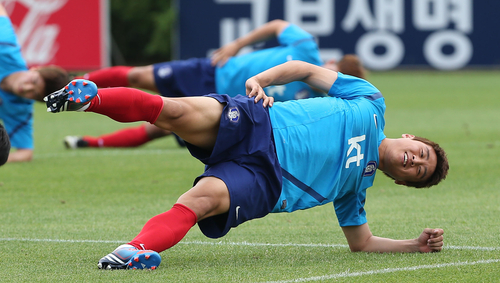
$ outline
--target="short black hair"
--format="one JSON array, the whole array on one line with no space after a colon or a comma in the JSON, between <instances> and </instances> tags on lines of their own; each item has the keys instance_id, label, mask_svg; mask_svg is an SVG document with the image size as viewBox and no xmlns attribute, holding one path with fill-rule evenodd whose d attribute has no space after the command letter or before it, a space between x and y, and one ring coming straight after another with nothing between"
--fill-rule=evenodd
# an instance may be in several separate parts
<instances>
[{"instance_id":1,"label":"short black hair","mask_svg":"<svg viewBox=\"0 0 500 283\"><path fill-rule=\"evenodd\" d=\"M9 137L6 130L2 124L0 122L0 166L1 166L7 162L10 151L11 146Z\"/></svg>"}]
</instances>

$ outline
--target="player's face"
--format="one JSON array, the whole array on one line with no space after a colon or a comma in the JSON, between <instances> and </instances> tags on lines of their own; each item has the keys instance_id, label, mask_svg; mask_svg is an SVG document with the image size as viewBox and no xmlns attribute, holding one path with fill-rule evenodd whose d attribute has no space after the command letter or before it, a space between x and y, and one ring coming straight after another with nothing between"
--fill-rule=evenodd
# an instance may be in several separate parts
<instances>
[{"instance_id":1,"label":"player's face","mask_svg":"<svg viewBox=\"0 0 500 283\"><path fill-rule=\"evenodd\" d=\"M22 72L14 83L13 88L14 93L19 96L30 99L41 101L44 93L45 83L39 72L34 70L30 70L28 71Z\"/></svg>"},{"instance_id":2,"label":"player's face","mask_svg":"<svg viewBox=\"0 0 500 283\"><path fill-rule=\"evenodd\" d=\"M413 140L413 136L405 134L403 138L395 140L395 142L388 150L385 156L386 173L393 177L398 184L404 184L407 182L422 182L426 180L434 173L437 162L437 156L433 148L426 144L416 140Z\"/></svg>"}]
</instances>

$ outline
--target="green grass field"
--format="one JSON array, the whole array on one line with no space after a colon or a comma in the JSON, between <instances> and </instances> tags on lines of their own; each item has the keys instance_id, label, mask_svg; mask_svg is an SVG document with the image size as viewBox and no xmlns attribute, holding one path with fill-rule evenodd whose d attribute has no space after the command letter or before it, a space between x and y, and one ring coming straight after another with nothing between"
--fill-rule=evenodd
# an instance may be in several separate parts
<instances>
[{"instance_id":1,"label":"green grass field","mask_svg":"<svg viewBox=\"0 0 500 283\"><path fill-rule=\"evenodd\" d=\"M161 267L154 271L103 271L97 269L97 261L120 244L132 240L148 219L169 209L183 192L190 188L193 178L203 171L203 165L177 146L173 138L158 140L138 149L96 150L92 149L73 151L64 149L62 142L65 135L102 134L125 126L97 114L73 113L54 114L46 113L44 105L37 103L35 117L35 158L31 163L6 165L0 168L0 282L310 282L498 282L500 266L500 238L499 233L500 189L500 71L431 72L403 71L370 74L369 78L382 92L387 100L386 135L394 139L404 133L416 134L437 141L447 151L451 168L447 180L435 188L418 190L395 185L379 171L373 187L367 191L366 211L371 230L375 235L400 239L417 237L425 227L445 229L445 248L441 253L425 254L402 254L350 253L331 204L289 214L275 214L245 223L220 240L207 239L195 225L179 244L161 254L163 259Z\"/></svg>"}]
</instances>

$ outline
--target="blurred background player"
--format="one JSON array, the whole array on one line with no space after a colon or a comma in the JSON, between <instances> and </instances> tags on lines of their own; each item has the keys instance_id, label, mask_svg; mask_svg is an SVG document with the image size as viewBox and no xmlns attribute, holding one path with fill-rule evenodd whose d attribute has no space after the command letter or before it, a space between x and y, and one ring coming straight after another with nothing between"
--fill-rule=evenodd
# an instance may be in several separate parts
<instances>
[{"instance_id":1,"label":"blurred background player","mask_svg":"<svg viewBox=\"0 0 500 283\"><path fill-rule=\"evenodd\" d=\"M437 252L443 248L443 230L426 228L416 239L396 240L374 236L368 227L365 209L366 189L372 186L378 168L394 179L396 184L420 188L436 185L447 176L448 168L446 154L438 144L425 139L406 134L397 140L385 137L385 101L380 91L367 81L304 62L294 60L274 67L247 80L246 85L248 97L211 94L206 96L186 98L166 98L129 88L116 88L98 89L91 81L75 80L66 88L47 97L48 112L71 110L99 113L120 122L146 121L173 132L184 139L191 154L206 165L204 173L196 178L194 186L181 196L170 210L151 218L132 241L119 247L99 261L98 267L106 269L133 268L156 268L161 260L159 253L177 244L196 223L206 237L221 238L233 228L249 220L265 216L269 213L292 212L333 202L338 221L352 251L377 252ZM303 81L331 96L273 103L273 98L266 96L262 87L285 84L292 81Z\"/></svg>"},{"instance_id":2,"label":"blurred background player","mask_svg":"<svg viewBox=\"0 0 500 283\"><path fill-rule=\"evenodd\" d=\"M66 71L56 66L51 66L39 67L28 69L26 63L21 54L21 49L16 36L11 22L4 7L0 3L0 118L3 122L7 133L10 139L11 146L17 150L11 152L7 162L13 162L30 161L33 156L33 150L34 146L33 137L33 100L42 101L44 96L61 88L69 82L69 77Z\"/></svg>"},{"instance_id":3,"label":"blurred background player","mask_svg":"<svg viewBox=\"0 0 500 283\"><path fill-rule=\"evenodd\" d=\"M132 87L144 89L159 93L166 97L174 97L197 96L212 93L226 94L233 96L245 93L245 80L265 70L290 60L299 60L365 79L365 70L356 55L346 55L338 62L332 59L323 64L321 60L318 47L313 36L295 25L282 20L273 20L242 37L222 47L214 52L211 58L194 58L187 60L175 61L140 67L117 66L100 70L85 74L82 78L92 81L100 88L109 87ZM64 143L67 148L98 147L136 147L158 138L170 135L171 133L148 123L135 127L130 127L96 137L88 136L65 136ZM325 96L324 92L312 88L301 82L293 82L284 86L277 86L267 89L267 93L277 101ZM243 47L268 40L276 38L281 45L234 57ZM177 139L181 145L182 141Z\"/></svg>"},{"instance_id":4,"label":"blurred background player","mask_svg":"<svg viewBox=\"0 0 500 283\"><path fill-rule=\"evenodd\" d=\"M1 123L0 126L0 166L1 166L7 162L9 155L11 146L10 145L10 140L6 130L5 129Z\"/></svg>"}]
</instances>

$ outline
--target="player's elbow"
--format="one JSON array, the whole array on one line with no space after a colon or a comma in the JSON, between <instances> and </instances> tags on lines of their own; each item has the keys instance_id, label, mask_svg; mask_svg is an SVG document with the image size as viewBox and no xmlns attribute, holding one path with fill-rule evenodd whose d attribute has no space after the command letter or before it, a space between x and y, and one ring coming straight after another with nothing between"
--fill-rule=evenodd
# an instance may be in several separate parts
<instances>
[{"instance_id":1,"label":"player's elbow","mask_svg":"<svg viewBox=\"0 0 500 283\"><path fill-rule=\"evenodd\" d=\"M365 250L365 246L358 244L349 244L350 251L353 252L364 252Z\"/></svg>"},{"instance_id":2,"label":"player's elbow","mask_svg":"<svg viewBox=\"0 0 500 283\"><path fill-rule=\"evenodd\" d=\"M274 30L276 36L280 36L279 35L290 23L284 20L278 19L277 19L268 23L269 27L271 27L272 30Z\"/></svg>"},{"instance_id":3,"label":"player's elbow","mask_svg":"<svg viewBox=\"0 0 500 283\"><path fill-rule=\"evenodd\" d=\"M365 239L359 239L356 241L349 241L349 247L351 252L372 252L373 250L372 251L373 246L370 243L370 241L371 237L369 237Z\"/></svg>"}]
</instances>

